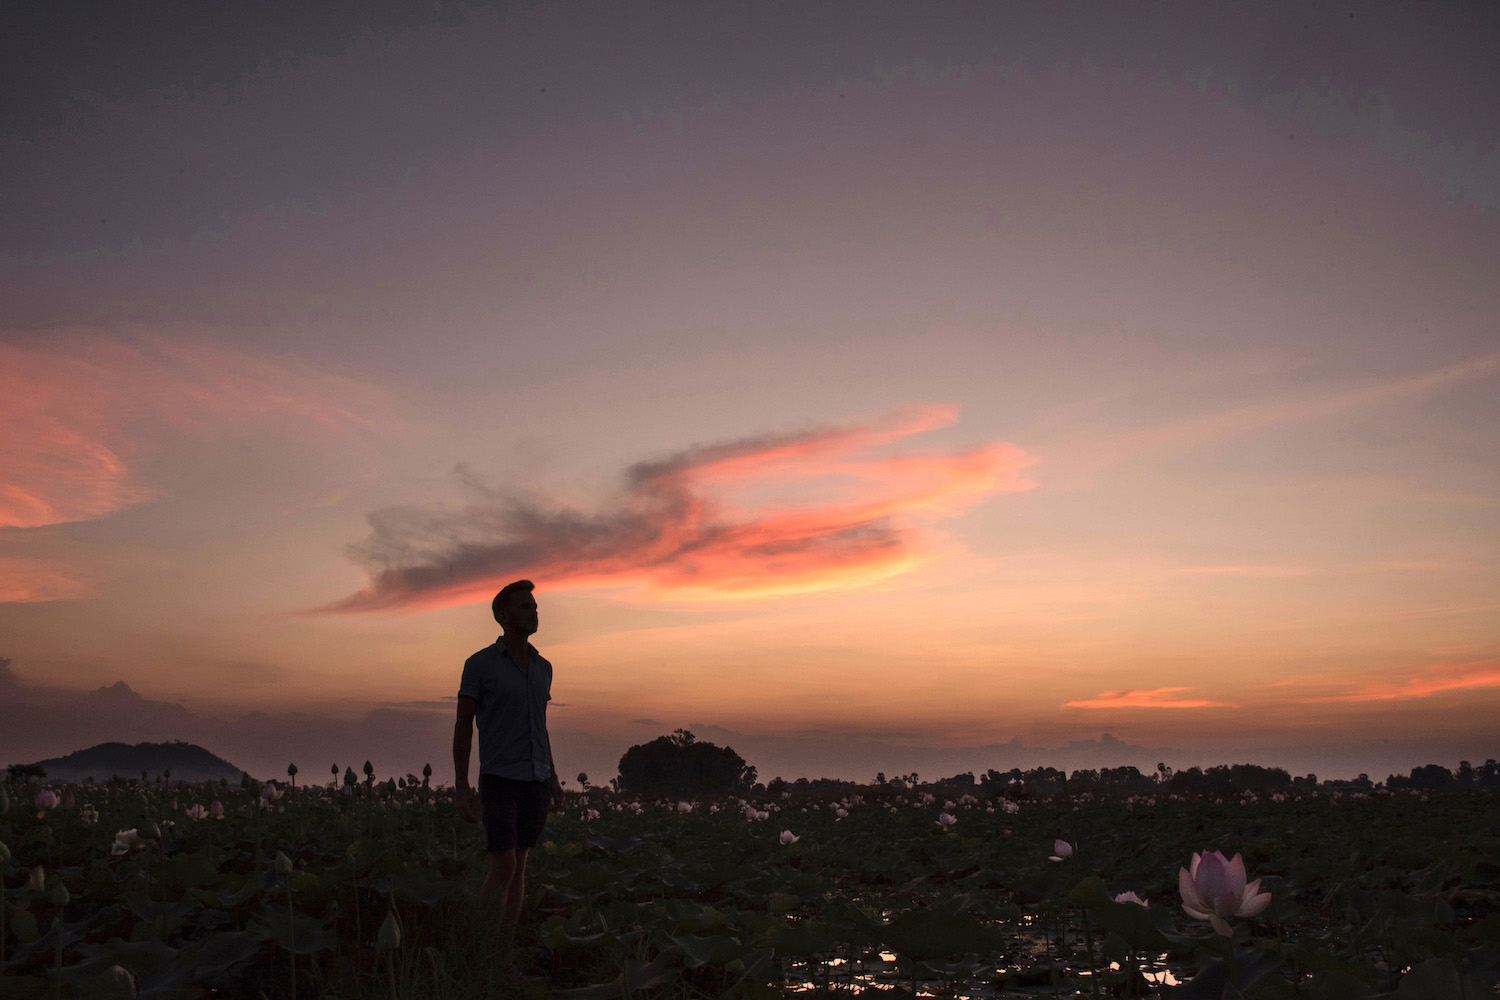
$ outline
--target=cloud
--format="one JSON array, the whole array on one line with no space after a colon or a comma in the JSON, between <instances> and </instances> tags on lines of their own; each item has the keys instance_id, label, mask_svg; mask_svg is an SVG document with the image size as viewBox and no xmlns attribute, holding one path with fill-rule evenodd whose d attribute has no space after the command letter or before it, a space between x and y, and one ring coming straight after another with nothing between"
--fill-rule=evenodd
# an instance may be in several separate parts
<instances>
[{"instance_id":1,"label":"cloud","mask_svg":"<svg viewBox=\"0 0 1500 1000\"><path fill-rule=\"evenodd\" d=\"M1346 691L1301 699L1302 703L1372 702L1420 699L1448 692L1500 688L1500 658L1475 662L1434 664L1422 668L1417 676L1397 682L1381 681L1370 682Z\"/></svg>"},{"instance_id":2,"label":"cloud","mask_svg":"<svg viewBox=\"0 0 1500 1000\"><path fill-rule=\"evenodd\" d=\"M871 454L872 449L956 421L956 407L928 406L864 426L818 429L691 448L662 460L637 463L626 470L624 487L607 510L583 511L492 492L468 477L475 500L463 508L397 507L369 514L372 534L351 553L372 572L366 588L318 611L364 611L431 608L488 599L507 580L528 576L553 587L635 586L675 598L703 599L803 592L855 585L900 573L921 559L922 540L909 525L910 517L950 515L986 495L1033 486L1019 475L1030 459L1019 449L999 441L956 452L893 455Z\"/></svg>"},{"instance_id":3,"label":"cloud","mask_svg":"<svg viewBox=\"0 0 1500 1000\"><path fill-rule=\"evenodd\" d=\"M147 475L154 459L184 442L214 443L257 429L272 429L306 445L330 437L340 454L369 469L375 466L375 451L363 438L394 423L382 394L353 381L282 360L271 360L205 341L148 334L126 337L84 330L0 343L0 512L0 529L29 529L71 522L97 520L161 495L164 490ZM44 600L77 595L87 588L77 572L50 561L10 559L0 601Z\"/></svg>"},{"instance_id":4,"label":"cloud","mask_svg":"<svg viewBox=\"0 0 1500 1000\"><path fill-rule=\"evenodd\" d=\"M1158 709L1187 709L1217 707L1231 707L1227 703L1208 700L1180 698L1175 696L1191 689L1186 687L1163 687L1152 689L1128 690L1104 692L1092 699L1067 701L1063 707L1093 709L1126 709L1135 708Z\"/></svg>"}]
</instances>

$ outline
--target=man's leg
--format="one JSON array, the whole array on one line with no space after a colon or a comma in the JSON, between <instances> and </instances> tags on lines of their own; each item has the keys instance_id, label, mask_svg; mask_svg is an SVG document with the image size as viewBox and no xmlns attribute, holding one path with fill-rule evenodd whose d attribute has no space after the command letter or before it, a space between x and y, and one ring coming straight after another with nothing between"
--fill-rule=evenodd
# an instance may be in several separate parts
<instances>
[{"instance_id":1,"label":"man's leg","mask_svg":"<svg viewBox=\"0 0 1500 1000\"><path fill-rule=\"evenodd\" d=\"M517 868L517 851L513 849L489 852L490 864L480 890L481 897L498 903L503 902L508 905L508 888L515 875Z\"/></svg>"},{"instance_id":2,"label":"man's leg","mask_svg":"<svg viewBox=\"0 0 1500 1000\"><path fill-rule=\"evenodd\" d=\"M523 847L510 852L513 856L511 871L505 894L504 923L513 932L518 923L525 895L524 876L529 849Z\"/></svg>"}]
</instances>

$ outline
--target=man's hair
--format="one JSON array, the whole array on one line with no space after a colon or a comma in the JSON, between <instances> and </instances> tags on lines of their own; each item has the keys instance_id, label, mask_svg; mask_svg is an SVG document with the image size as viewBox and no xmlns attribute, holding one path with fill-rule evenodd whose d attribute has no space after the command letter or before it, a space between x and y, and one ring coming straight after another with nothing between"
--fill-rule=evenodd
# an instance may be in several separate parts
<instances>
[{"instance_id":1,"label":"man's hair","mask_svg":"<svg viewBox=\"0 0 1500 1000\"><path fill-rule=\"evenodd\" d=\"M534 591L534 585L531 581L523 579L508 584L499 591L492 602L492 613L496 621L500 623L502 610L506 607L513 596L518 593L530 593Z\"/></svg>"}]
</instances>

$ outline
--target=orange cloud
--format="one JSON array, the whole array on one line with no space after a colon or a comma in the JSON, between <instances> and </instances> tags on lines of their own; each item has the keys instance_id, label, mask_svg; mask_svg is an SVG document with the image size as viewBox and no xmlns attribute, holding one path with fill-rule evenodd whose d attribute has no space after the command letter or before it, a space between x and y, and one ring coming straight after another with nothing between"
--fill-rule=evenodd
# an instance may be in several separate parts
<instances>
[{"instance_id":1,"label":"orange cloud","mask_svg":"<svg viewBox=\"0 0 1500 1000\"><path fill-rule=\"evenodd\" d=\"M1227 703L1197 699L1187 699L1174 696L1190 689L1186 687L1162 687L1162 688L1105 692L1092 699L1068 701L1063 707L1093 709L1113 709L1136 708L1163 709L1183 709L1217 707L1230 707Z\"/></svg>"},{"instance_id":2,"label":"orange cloud","mask_svg":"<svg viewBox=\"0 0 1500 1000\"><path fill-rule=\"evenodd\" d=\"M1500 658L1483 661L1454 664L1435 664L1422 668L1421 675L1399 682L1371 682L1352 690L1330 695L1301 699L1305 703L1362 702L1419 699L1446 692L1500 687Z\"/></svg>"},{"instance_id":3,"label":"orange cloud","mask_svg":"<svg viewBox=\"0 0 1500 1000\"><path fill-rule=\"evenodd\" d=\"M309 429L358 428L369 425L368 413L381 408L376 393L351 381L282 362L259 358L219 345L147 335L131 339L82 332L0 345L0 468L0 528L25 528L101 518L157 495L158 490L144 479L138 466L165 430L210 439L252 421L275 417L302 435Z\"/></svg>"},{"instance_id":4,"label":"orange cloud","mask_svg":"<svg viewBox=\"0 0 1500 1000\"><path fill-rule=\"evenodd\" d=\"M480 500L461 509L393 508L370 514L372 534L353 554L373 571L367 588L320 611L430 608L489 599L502 583L526 575L553 587L639 586L675 598L702 599L815 591L859 584L903 572L921 558L921 540L909 523L912 516L948 515L988 494L1031 487L1018 473L1031 461L1022 451L1001 441L953 453L870 456L871 449L956 421L956 408L931 405L867 427L836 428L748 439L691 449L659 461L637 463L626 471L624 489L613 509L595 512L563 509L494 494L472 484Z\"/></svg>"}]
</instances>

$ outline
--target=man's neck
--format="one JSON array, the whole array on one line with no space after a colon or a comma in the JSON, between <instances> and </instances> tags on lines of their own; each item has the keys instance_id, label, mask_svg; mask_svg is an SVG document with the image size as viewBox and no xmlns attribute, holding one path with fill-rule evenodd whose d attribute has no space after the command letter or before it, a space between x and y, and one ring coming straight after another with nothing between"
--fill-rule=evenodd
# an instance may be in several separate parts
<instances>
[{"instance_id":1,"label":"man's neck","mask_svg":"<svg viewBox=\"0 0 1500 1000\"><path fill-rule=\"evenodd\" d=\"M504 644L518 663L524 666L529 660L529 637L522 635L512 635L507 633L502 636Z\"/></svg>"}]
</instances>

